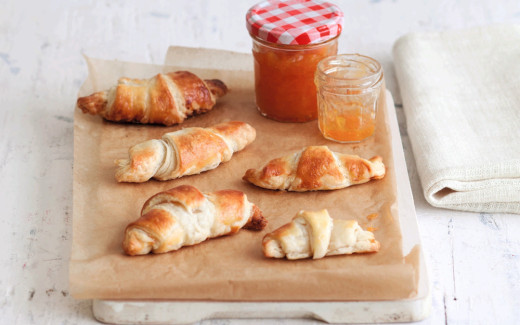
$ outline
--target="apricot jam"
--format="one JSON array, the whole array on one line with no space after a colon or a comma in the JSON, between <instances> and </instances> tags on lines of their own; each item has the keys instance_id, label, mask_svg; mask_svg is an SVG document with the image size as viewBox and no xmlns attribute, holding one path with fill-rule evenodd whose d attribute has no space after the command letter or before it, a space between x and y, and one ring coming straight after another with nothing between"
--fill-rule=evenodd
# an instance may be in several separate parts
<instances>
[{"instance_id":1,"label":"apricot jam","mask_svg":"<svg viewBox=\"0 0 520 325\"><path fill-rule=\"evenodd\" d=\"M318 62L328 56L337 55L338 39L341 33L343 20L343 13L337 6L322 0L265 0L251 7L246 14L246 25L253 42L256 105L261 114L269 118L283 122L304 122L314 120L318 117L317 111L316 88L313 81L315 72Z\"/></svg>"},{"instance_id":2,"label":"apricot jam","mask_svg":"<svg viewBox=\"0 0 520 325\"><path fill-rule=\"evenodd\" d=\"M377 103L380 95L383 78L383 72L380 64L374 59L357 54L346 54L326 58L318 64L315 76L315 83L318 90L317 94L319 118L319 128L325 138L339 142L359 142L373 135L375 131Z\"/></svg>"},{"instance_id":3,"label":"apricot jam","mask_svg":"<svg viewBox=\"0 0 520 325\"><path fill-rule=\"evenodd\" d=\"M371 136L375 130L375 120L371 113L372 112L366 112L363 106L359 103L353 102L342 104L338 104L342 106L338 109L330 107L324 107L321 111L323 115L319 120L319 127L325 137L340 142L358 142ZM321 105L336 105L324 103Z\"/></svg>"},{"instance_id":4,"label":"apricot jam","mask_svg":"<svg viewBox=\"0 0 520 325\"><path fill-rule=\"evenodd\" d=\"M326 57L337 54L337 37L324 43L316 45L294 46L269 44L253 38L253 49L255 76L255 91L257 108L266 117L283 122L304 122L314 120L318 117L316 93L316 87L314 83L314 75L318 62Z\"/></svg>"}]
</instances>

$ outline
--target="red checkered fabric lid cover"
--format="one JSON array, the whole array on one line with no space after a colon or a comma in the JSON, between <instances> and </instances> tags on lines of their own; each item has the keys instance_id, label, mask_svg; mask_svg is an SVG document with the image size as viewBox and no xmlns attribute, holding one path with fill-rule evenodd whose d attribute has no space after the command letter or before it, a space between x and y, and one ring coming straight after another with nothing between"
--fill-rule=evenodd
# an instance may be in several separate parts
<instances>
[{"instance_id":1,"label":"red checkered fabric lid cover","mask_svg":"<svg viewBox=\"0 0 520 325\"><path fill-rule=\"evenodd\" d=\"M260 39L271 43L291 45L303 45L320 43L337 36L341 33L343 18L343 13L338 7L332 4L318 0L268 0L257 4L249 9L246 15L246 22L248 31L251 35Z\"/></svg>"}]
</instances>

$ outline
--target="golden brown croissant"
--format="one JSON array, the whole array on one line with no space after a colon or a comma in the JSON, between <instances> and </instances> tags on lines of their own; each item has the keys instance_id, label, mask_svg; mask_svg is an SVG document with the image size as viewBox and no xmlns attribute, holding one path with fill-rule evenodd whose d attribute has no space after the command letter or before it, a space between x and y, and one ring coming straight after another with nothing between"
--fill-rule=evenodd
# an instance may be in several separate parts
<instances>
[{"instance_id":1,"label":"golden brown croissant","mask_svg":"<svg viewBox=\"0 0 520 325\"><path fill-rule=\"evenodd\" d=\"M377 252L380 247L380 243L375 240L373 233L363 230L355 220L347 220L333 219L329 216L328 211L325 209L320 211L301 211L295 216L291 222L266 235L263 240L263 251L265 256L275 258L299 259L311 257L316 259L331 255L373 252Z\"/></svg>"},{"instance_id":2,"label":"golden brown croissant","mask_svg":"<svg viewBox=\"0 0 520 325\"><path fill-rule=\"evenodd\" d=\"M379 179L385 176L385 167L380 156L376 156L368 160L356 156L333 152L326 146L309 146L293 154L269 161L263 168L258 170L252 169L247 170L243 179L260 187L277 190L285 189L292 191L333 190L367 182L372 179Z\"/></svg>"},{"instance_id":3,"label":"golden brown croissant","mask_svg":"<svg viewBox=\"0 0 520 325\"><path fill-rule=\"evenodd\" d=\"M231 234L238 232L242 227L255 230L261 230L266 226L267 222L256 205L248 201L246 195L240 191L230 190L225 190L209 193L203 193L193 186L184 185L156 194L147 200L142 209L140 218L126 227L123 248L127 255L141 255L151 253L163 253L176 250L183 246L194 245L210 238Z\"/></svg>"},{"instance_id":4,"label":"golden brown croissant","mask_svg":"<svg viewBox=\"0 0 520 325\"><path fill-rule=\"evenodd\" d=\"M212 109L216 102L217 98L221 97L227 93L227 86L221 81L216 79L212 80L202 80L193 73L186 71L178 71L165 74L158 74L150 79L140 79L120 78L117 85L108 90L95 93L77 100L77 106L85 113L99 115L107 120L119 122L134 122L146 124L163 124L167 126L183 122L188 117L195 114L203 113Z\"/></svg>"},{"instance_id":5,"label":"golden brown croissant","mask_svg":"<svg viewBox=\"0 0 520 325\"><path fill-rule=\"evenodd\" d=\"M230 160L234 152L241 150L256 138L256 130L247 123L236 121L232 121L215 125L213 127L205 128L194 127L164 134L161 140L155 139L146 141L133 146L129 150L129 159L122 159L115 162L119 165L115 177L118 182L144 182L153 177L158 180L168 180L187 175L197 174L217 167L220 163Z\"/></svg>"}]
</instances>

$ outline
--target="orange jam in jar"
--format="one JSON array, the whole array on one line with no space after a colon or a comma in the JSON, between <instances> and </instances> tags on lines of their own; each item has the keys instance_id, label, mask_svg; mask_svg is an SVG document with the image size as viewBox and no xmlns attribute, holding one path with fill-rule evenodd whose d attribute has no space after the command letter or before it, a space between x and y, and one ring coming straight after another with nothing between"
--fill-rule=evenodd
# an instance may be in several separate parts
<instances>
[{"instance_id":1,"label":"orange jam in jar","mask_svg":"<svg viewBox=\"0 0 520 325\"><path fill-rule=\"evenodd\" d=\"M314 76L318 63L326 57L336 55L343 16L342 12L335 6L329 3L318 0L268 0L251 7L246 16L247 26L253 41L252 51L254 59L256 105L261 114L271 119L283 122L304 122L314 120L318 117L316 94L316 87L314 83Z\"/></svg>"},{"instance_id":2,"label":"orange jam in jar","mask_svg":"<svg viewBox=\"0 0 520 325\"><path fill-rule=\"evenodd\" d=\"M337 37L322 44L303 46L289 46L269 44L253 38L253 50L255 74L255 90L257 107L263 115L275 120L285 122L304 122L317 119L318 113L317 109L316 88L314 81L314 74L318 63L326 57L337 54Z\"/></svg>"},{"instance_id":3,"label":"orange jam in jar","mask_svg":"<svg viewBox=\"0 0 520 325\"><path fill-rule=\"evenodd\" d=\"M375 131L377 104L381 92L383 80L383 72L380 63L369 57L356 54L346 54L326 58L319 63L315 75L315 82L318 92L317 91L319 129L325 138L339 142L359 142L373 135Z\"/></svg>"}]
</instances>

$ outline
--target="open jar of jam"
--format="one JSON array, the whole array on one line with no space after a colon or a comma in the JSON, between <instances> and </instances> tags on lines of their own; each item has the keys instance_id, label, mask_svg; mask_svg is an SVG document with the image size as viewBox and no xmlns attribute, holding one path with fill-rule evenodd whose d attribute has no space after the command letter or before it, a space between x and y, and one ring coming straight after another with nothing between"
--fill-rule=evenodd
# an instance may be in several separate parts
<instances>
[{"instance_id":1,"label":"open jar of jam","mask_svg":"<svg viewBox=\"0 0 520 325\"><path fill-rule=\"evenodd\" d=\"M370 57L357 54L342 54L324 59L318 65L315 76L317 92L319 119L319 129L325 138L339 142L359 142L373 135L375 130L377 105L382 89L383 79L383 71L379 62Z\"/></svg>"},{"instance_id":2,"label":"open jar of jam","mask_svg":"<svg viewBox=\"0 0 520 325\"><path fill-rule=\"evenodd\" d=\"M253 54L254 60L256 105L261 114L269 118L283 122L303 122L315 120L318 115L314 75L318 63L324 58L337 54L337 46L342 27L343 14L339 8L329 3L317 0L268 0L253 6L246 15L247 27L253 41Z\"/></svg>"}]
</instances>

